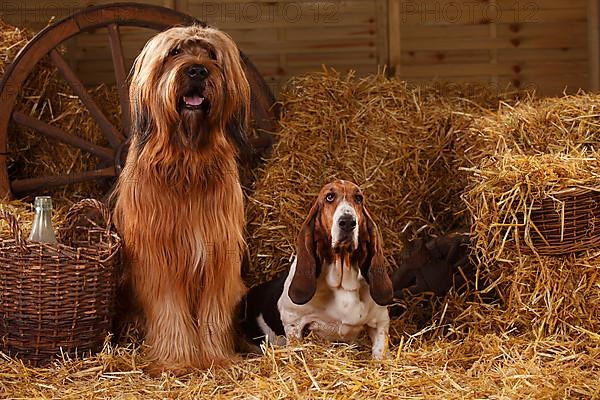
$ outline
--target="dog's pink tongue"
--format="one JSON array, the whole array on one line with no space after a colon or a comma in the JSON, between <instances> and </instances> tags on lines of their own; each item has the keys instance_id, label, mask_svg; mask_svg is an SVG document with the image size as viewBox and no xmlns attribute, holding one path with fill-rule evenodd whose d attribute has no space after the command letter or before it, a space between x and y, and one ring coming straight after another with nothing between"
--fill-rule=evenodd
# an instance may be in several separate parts
<instances>
[{"instance_id":1,"label":"dog's pink tongue","mask_svg":"<svg viewBox=\"0 0 600 400\"><path fill-rule=\"evenodd\" d=\"M185 101L186 105L193 106L197 106L201 105L204 100L204 98L196 95L192 96L184 96L184 103Z\"/></svg>"}]
</instances>

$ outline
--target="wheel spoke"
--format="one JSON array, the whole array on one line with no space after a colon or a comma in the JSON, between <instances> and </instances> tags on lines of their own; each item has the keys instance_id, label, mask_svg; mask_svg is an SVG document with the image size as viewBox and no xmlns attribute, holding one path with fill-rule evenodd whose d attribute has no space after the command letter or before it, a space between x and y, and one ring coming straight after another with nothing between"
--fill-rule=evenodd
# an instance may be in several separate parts
<instances>
[{"instance_id":1,"label":"wheel spoke","mask_svg":"<svg viewBox=\"0 0 600 400\"><path fill-rule=\"evenodd\" d=\"M0 172L0 200L2 199L7 200L10 195L10 186L8 174L6 166L7 162L7 157L2 153L0 153L0 168L2 169Z\"/></svg>"},{"instance_id":2,"label":"wheel spoke","mask_svg":"<svg viewBox=\"0 0 600 400\"><path fill-rule=\"evenodd\" d=\"M69 184L85 182L94 180L101 178L115 177L116 173L114 167L110 167L102 169L64 175L47 176L15 180L11 182L12 191L16 193L30 192Z\"/></svg>"},{"instance_id":3,"label":"wheel spoke","mask_svg":"<svg viewBox=\"0 0 600 400\"><path fill-rule=\"evenodd\" d=\"M113 148L118 147L125 139L123 135L115 128L103 113L79 79L60 54L54 48L50 53L50 57L69 85L75 93L82 101L98 124L101 130Z\"/></svg>"},{"instance_id":4,"label":"wheel spoke","mask_svg":"<svg viewBox=\"0 0 600 400\"><path fill-rule=\"evenodd\" d=\"M126 135L129 136L130 127L129 104L129 99L128 86L126 80L126 73L121 40L118 25L114 24L108 25L108 29L112 61L116 79L117 87L119 95L121 111L121 121L123 130Z\"/></svg>"},{"instance_id":5,"label":"wheel spoke","mask_svg":"<svg viewBox=\"0 0 600 400\"><path fill-rule=\"evenodd\" d=\"M112 149L96 145L74 135L69 134L61 129L29 116L21 111L14 111L12 117L14 122L18 124L35 130L45 135L46 136L86 151L101 158L102 159L111 161L114 160L115 154Z\"/></svg>"}]
</instances>

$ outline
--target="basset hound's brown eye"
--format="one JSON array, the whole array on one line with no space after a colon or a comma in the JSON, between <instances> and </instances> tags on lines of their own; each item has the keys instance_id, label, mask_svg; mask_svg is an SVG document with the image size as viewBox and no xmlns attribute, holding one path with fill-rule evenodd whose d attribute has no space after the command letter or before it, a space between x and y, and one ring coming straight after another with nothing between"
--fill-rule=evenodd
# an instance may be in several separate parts
<instances>
[{"instance_id":1,"label":"basset hound's brown eye","mask_svg":"<svg viewBox=\"0 0 600 400\"><path fill-rule=\"evenodd\" d=\"M181 52L181 48L179 47L175 47L171 49L169 53L169 56L173 57L179 55Z\"/></svg>"},{"instance_id":2,"label":"basset hound's brown eye","mask_svg":"<svg viewBox=\"0 0 600 400\"><path fill-rule=\"evenodd\" d=\"M333 193L328 193L325 198L325 199L328 203L332 203L335 199L335 194Z\"/></svg>"},{"instance_id":3,"label":"basset hound's brown eye","mask_svg":"<svg viewBox=\"0 0 600 400\"><path fill-rule=\"evenodd\" d=\"M360 194L356 194L355 197L355 202L359 204L362 204L363 200L363 196Z\"/></svg>"}]
</instances>

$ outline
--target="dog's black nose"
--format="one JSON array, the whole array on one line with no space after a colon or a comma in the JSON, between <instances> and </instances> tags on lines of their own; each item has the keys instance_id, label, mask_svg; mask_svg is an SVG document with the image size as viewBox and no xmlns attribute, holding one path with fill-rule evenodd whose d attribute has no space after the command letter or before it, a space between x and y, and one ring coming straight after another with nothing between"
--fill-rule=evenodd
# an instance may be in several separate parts
<instances>
[{"instance_id":1,"label":"dog's black nose","mask_svg":"<svg viewBox=\"0 0 600 400\"><path fill-rule=\"evenodd\" d=\"M188 70L188 75L191 79L200 80L206 79L209 74L209 72L207 68L203 65L199 64L196 64L191 66Z\"/></svg>"},{"instance_id":2,"label":"dog's black nose","mask_svg":"<svg viewBox=\"0 0 600 400\"><path fill-rule=\"evenodd\" d=\"M357 224L356 219L351 215L344 215L339 218L338 223L339 226L341 230L348 233L354 230Z\"/></svg>"}]
</instances>

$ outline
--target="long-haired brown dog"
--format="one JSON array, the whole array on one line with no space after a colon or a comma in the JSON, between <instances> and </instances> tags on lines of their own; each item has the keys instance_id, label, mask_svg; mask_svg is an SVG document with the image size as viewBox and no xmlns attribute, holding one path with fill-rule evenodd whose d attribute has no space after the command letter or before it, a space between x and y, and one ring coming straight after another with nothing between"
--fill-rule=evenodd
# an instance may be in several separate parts
<instances>
[{"instance_id":1,"label":"long-haired brown dog","mask_svg":"<svg viewBox=\"0 0 600 400\"><path fill-rule=\"evenodd\" d=\"M250 88L240 61L239 50L229 36L213 28L193 26L172 28L153 37L146 45L134 63L130 87L132 130L130 149L116 188L116 219L125 242L125 259L130 290L142 324L151 374L167 369L180 374L192 368L205 368L228 359L234 353L233 320L234 310L245 289L239 273L244 244L243 234L244 218L243 196L239 180L236 155L237 147L243 145L249 116Z\"/></svg>"}]
</instances>

